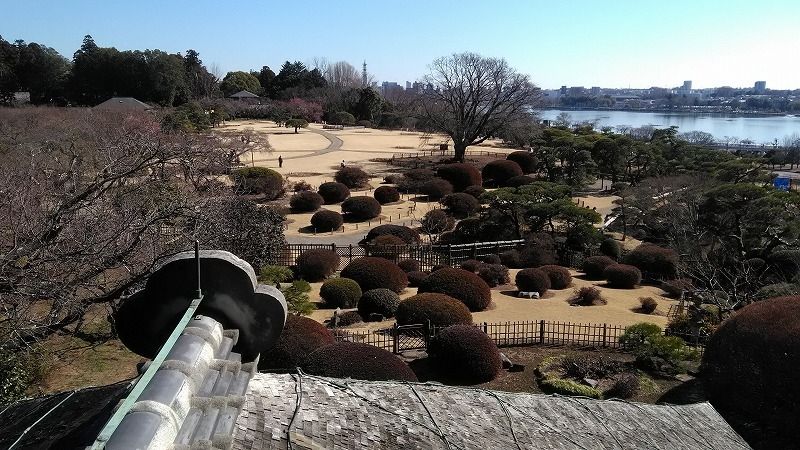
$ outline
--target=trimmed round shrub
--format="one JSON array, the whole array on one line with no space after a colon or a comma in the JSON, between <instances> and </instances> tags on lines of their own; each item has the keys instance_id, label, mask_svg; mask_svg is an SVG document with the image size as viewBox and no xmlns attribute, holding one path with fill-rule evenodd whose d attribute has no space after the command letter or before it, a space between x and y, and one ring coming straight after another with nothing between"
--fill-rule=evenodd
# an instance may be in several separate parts
<instances>
[{"instance_id":1,"label":"trimmed round shrub","mask_svg":"<svg viewBox=\"0 0 800 450\"><path fill-rule=\"evenodd\" d=\"M407 364L390 352L368 344L349 342L339 342L319 349L306 356L301 365L302 369L309 374L337 378L349 378L374 381L386 381L390 380L409 381L418 381L416 376Z\"/></svg>"},{"instance_id":2,"label":"trimmed round shrub","mask_svg":"<svg viewBox=\"0 0 800 450\"><path fill-rule=\"evenodd\" d=\"M332 318L329 324L329 327L338 327L344 327L352 325L363 322L364 320L360 314L356 311L344 311L337 314L336 313L334 318Z\"/></svg>"},{"instance_id":3,"label":"trimmed round shrub","mask_svg":"<svg viewBox=\"0 0 800 450\"><path fill-rule=\"evenodd\" d=\"M613 288L628 289L632 289L641 282L641 271L637 268L633 266L624 264L614 264L606 268L604 272L604 276L607 281L609 286Z\"/></svg>"},{"instance_id":4,"label":"trimmed round shrub","mask_svg":"<svg viewBox=\"0 0 800 450\"><path fill-rule=\"evenodd\" d=\"M421 221L421 229L423 233L430 234L440 234L452 230L455 226L455 220L442 210L437 209L427 211Z\"/></svg>"},{"instance_id":5,"label":"trimmed round shrub","mask_svg":"<svg viewBox=\"0 0 800 450\"><path fill-rule=\"evenodd\" d=\"M593 280L603 279L605 270L608 267L617 264L617 262L606 256L592 256L584 259L581 268L587 278Z\"/></svg>"},{"instance_id":6,"label":"trimmed round shrub","mask_svg":"<svg viewBox=\"0 0 800 450\"><path fill-rule=\"evenodd\" d=\"M320 288L320 296L324 301L326 307L347 309L356 307L357 304L362 294L362 289L355 280L342 276L344 277L328 279L324 282Z\"/></svg>"},{"instance_id":7,"label":"trimmed round shrub","mask_svg":"<svg viewBox=\"0 0 800 450\"><path fill-rule=\"evenodd\" d=\"M677 278L679 279L669 280L661 283L661 288L669 297L676 298L680 298L684 290L685 291L689 291L694 289L694 286L692 280L688 278Z\"/></svg>"},{"instance_id":8,"label":"trimmed round shrub","mask_svg":"<svg viewBox=\"0 0 800 450\"><path fill-rule=\"evenodd\" d=\"M400 194L396 188L388 186L381 186L374 190L374 197L380 204L384 204L396 202L400 200Z\"/></svg>"},{"instance_id":9,"label":"trimmed round shrub","mask_svg":"<svg viewBox=\"0 0 800 450\"><path fill-rule=\"evenodd\" d=\"M431 169L411 169L403 174L397 185L398 190L405 193L419 193L422 185L427 181L434 178L435 174Z\"/></svg>"},{"instance_id":10,"label":"trimmed round shrub","mask_svg":"<svg viewBox=\"0 0 800 450\"><path fill-rule=\"evenodd\" d=\"M437 169L437 176L442 179L447 180L452 186L455 192L459 192L463 191L470 186L482 186L483 180L481 173L474 165L467 163L454 163L441 166Z\"/></svg>"},{"instance_id":11,"label":"trimmed round shrub","mask_svg":"<svg viewBox=\"0 0 800 450\"><path fill-rule=\"evenodd\" d=\"M397 237L401 239L403 243L408 244L420 243L420 236L417 231L405 226L390 224L384 224L373 228L368 232L363 242L370 242L380 236L388 235Z\"/></svg>"},{"instance_id":12,"label":"trimmed round shrub","mask_svg":"<svg viewBox=\"0 0 800 450\"><path fill-rule=\"evenodd\" d=\"M631 265L635 266L648 275L655 278L670 279L676 277L678 257L676 252L670 249L661 247L653 244L646 243L639 246L628 254L625 258L625 263Z\"/></svg>"},{"instance_id":13,"label":"trimmed round shrub","mask_svg":"<svg viewBox=\"0 0 800 450\"><path fill-rule=\"evenodd\" d=\"M584 286L574 292L573 296L567 300L570 305L575 306L595 306L604 305L608 302L602 297L601 291L597 288L592 286Z\"/></svg>"},{"instance_id":14,"label":"trimmed round shrub","mask_svg":"<svg viewBox=\"0 0 800 450\"><path fill-rule=\"evenodd\" d=\"M272 200L276 199L282 195L284 191L284 179L282 175L276 171L263 167L245 167L232 172L230 177L233 182L235 192L242 194L263 194L268 200Z\"/></svg>"},{"instance_id":15,"label":"trimmed round shrub","mask_svg":"<svg viewBox=\"0 0 800 450\"><path fill-rule=\"evenodd\" d=\"M481 383L493 380L500 373L502 366L500 352L493 340L481 330L471 325L455 325L444 329L432 339L428 347L428 353L435 367L443 374L451 376L465 382L474 383Z\"/></svg>"},{"instance_id":16,"label":"trimmed round shrub","mask_svg":"<svg viewBox=\"0 0 800 450\"><path fill-rule=\"evenodd\" d=\"M323 199L322 196L315 192L306 190L307 191L302 191L295 194L290 198L290 206L293 212L310 212L318 210L323 203Z\"/></svg>"},{"instance_id":17,"label":"trimmed round shrub","mask_svg":"<svg viewBox=\"0 0 800 450\"><path fill-rule=\"evenodd\" d=\"M761 422L762 426L774 427L778 438L795 444L800 436L797 426L797 419L800 415L800 384L796 381L800 361L800 296L788 296L769 299L753 303L739 310L721 324L711 337L704 352L701 367L705 388L713 405L719 409L740 414L747 421Z\"/></svg>"},{"instance_id":18,"label":"trimmed round shrub","mask_svg":"<svg viewBox=\"0 0 800 450\"><path fill-rule=\"evenodd\" d=\"M622 248L615 238L607 237L602 240L600 244L599 249L602 254L611 258L618 261L622 255Z\"/></svg>"},{"instance_id":19,"label":"trimmed round shrub","mask_svg":"<svg viewBox=\"0 0 800 450\"><path fill-rule=\"evenodd\" d=\"M326 232L338 230L343 224L343 218L341 214L335 211L332 211L323 209L313 214L310 220L311 226L318 232Z\"/></svg>"},{"instance_id":20,"label":"trimmed round shrub","mask_svg":"<svg viewBox=\"0 0 800 450\"><path fill-rule=\"evenodd\" d=\"M472 196L477 199L480 203L479 197L480 198L482 194L486 192L486 191L482 186L478 185L471 185L473 186L469 186L462 191L464 193Z\"/></svg>"},{"instance_id":21,"label":"trimmed round shrub","mask_svg":"<svg viewBox=\"0 0 800 450\"><path fill-rule=\"evenodd\" d=\"M423 280L428 277L429 273L421 271L412 271L407 273L407 277L409 282L409 287L419 287Z\"/></svg>"},{"instance_id":22,"label":"trimmed round shrub","mask_svg":"<svg viewBox=\"0 0 800 450\"><path fill-rule=\"evenodd\" d=\"M446 208L447 213L457 218L462 219L470 216L476 213L480 208L480 204L476 198L466 193L455 193L445 196L440 202L442 206Z\"/></svg>"},{"instance_id":23,"label":"trimmed round shrub","mask_svg":"<svg viewBox=\"0 0 800 450\"><path fill-rule=\"evenodd\" d=\"M370 175L361 169L356 167L345 167L340 169L335 173L334 178L335 182L341 183L350 189L364 187L370 178Z\"/></svg>"},{"instance_id":24,"label":"trimmed round shrub","mask_svg":"<svg viewBox=\"0 0 800 450\"><path fill-rule=\"evenodd\" d=\"M402 179L404 177L400 174L389 174L384 177L384 182L390 184L398 184Z\"/></svg>"},{"instance_id":25,"label":"trimmed round shrub","mask_svg":"<svg viewBox=\"0 0 800 450\"><path fill-rule=\"evenodd\" d=\"M522 267L529 268L533 268L545 265L552 265L556 263L556 258L554 249L542 246L537 246L535 247L527 247L520 251L520 256Z\"/></svg>"},{"instance_id":26,"label":"trimmed round shrub","mask_svg":"<svg viewBox=\"0 0 800 450\"><path fill-rule=\"evenodd\" d=\"M638 374L630 372L626 372L619 375L609 389L604 392L604 398L611 398L628 399L633 397L639 389L640 384Z\"/></svg>"},{"instance_id":27,"label":"trimmed round shrub","mask_svg":"<svg viewBox=\"0 0 800 450\"><path fill-rule=\"evenodd\" d=\"M482 264L479 268L477 274L482 279L491 287L497 287L495 286L506 284L510 282L510 278L508 268L501 264Z\"/></svg>"},{"instance_id":28,"label":"trimmed round shrub","mask_svg":"<svg viewBox=\"0 0 800 450\"><path fill-rule=\"evenodd\" d=\"M516 162L508 160L495 160L488 163L483 169L481 174L484 180L492 180L495 186L504 186L509 179L513 177L523 175L523 171Z\"/></svg>"},{"instance_id":29,"label":"trimmed round shrub","mask_svg":"<svg viewBox=\"0 0 800 450\"><path fill-rule=\"evenodd\" d=\"M388 289L373 289L363 293L358 303L358 313L367 321L372 314L378 314L386 318L390 318L395 316L400 300L398 294Z\"/></svg>"},{"instance_id":30,"label":"trimmed round shrub","mask_svg":"<svg viewBox=\"0 0 800 450\"><path fill-rule=\"evenodd\" d=\"M404 259L397 262L397 265L406 273L418 271L420 270L421 264L419 260L413 259Z\"/></svg>"},{"instance_id":31,"label":"trimmed round shrub","mask_svg":"<svg viewBox=\"0 0 800 450\"><path fill-rule=\"evenodd\" d=\"M519 291L526 292L537 292L542 296L551 286L549 276L544 271L534 268L528 268L519 271L515 278L515 283Z\"/></svg>"},{"instance_id":32,"label":"trimmed round shrub","mask_svg":"<svg viewBox=\"0 0 800 450\"><path fill-rule=\"evenodd\" d=\"M374 198L365 196L354 196L346 199L341 205L342 211L348 219L356 221L363 221L372 219L380 215L382 209L380 204Z\"/></svg>"},{"instance_id":33,"label":"trimmed round shrub","mask_svg":"<svg viewBox=\"0 0 800 450\"><path fill-rule=\"evenodd\" d=\"M640 309L642 313L648 314L652 314L656 309L658 305L657 301L651 297L643 297L639 298L640 304Z\"/></svg>"},{"instance_id":34,"label":"trimmed round shrub","mask_svg":"<svg viewBox=\"0 0 800 450\"><path fill-rule=\"evenodd\" d=\"M481 311L487 308L491 301L491 292L487 283L475 274L461 269L447 268L443 268L432 273L422 282L419 288L419 292L428 292L446 294L461 301L472 311Z\"/></svg>"},{"instance_id":35,"label":"trimmed round shrub","mask_svg":"<svg viewBox=\"0 0 800 450\"><path fill-rule=\"evenodd\" d=\"M431 274L432 273L445 268L449 268L451 267L445 264L437 264L439 265L434 265L431 270Z\"/></svg>"},{"instance_id":36,"label":"trimmed round shrub","mask_svg":"<svg viewBox=\"0 0 800 450\"><path fill-rule=\"evenodd\" d=\"M481 258L482 261L487 264L502 264L502 262L500 256L495 254L490 254Z\"/></svg>"},{"instance_id":37,"label":"trimmed round shrub","mask_svg":"<svg viewBox=\"0 0 800 450\"><path fill-rule=\"evenodd\" d=\"M525 175L521 175L519 176L515 176L508 179L505 183L505 187L518 187L530 184L536 181L536 179L532 177Z\"/></svg>"},{"instance_id":38,"label":"trimmed round shrub","mask_svg":"<svg viewBox=\"0 0 800 450\"><path fill-rule=\"evenodd\" d=\"M435 178L423 183L420 187L420 193L426 195L429 199L438 200L452 193L453 191L452 185L447 181L439 178Z\"/></svg>"},{"instance_id":39,"label":"trimmed round shrub","mask_svg":"<svg viewBox=\"0 0 800 450\"><path fill-rule=\"evenodd\" d=\"M342 277L349 278L356 281L364 291L381 288L389 289L395 292L399 293L407 286L408 282L407 276L403 270L394 263L386 259L377 257L364 257L353 260L341 272Z\"/></svg>"},{"instance_id":40,"label":"trimmed round shrub","mask_svg":"<svg viewBox=\"0 0 800 450\"><path fill-rule=\"evenodd\" d=\"M460 266L461 269L474 273L476 273L477 272L479 268L483 263L477 260L471 259L464 261Z\"/></svg>"},{"instance_id":41,"label":"trimmed round shrub","mask_svg":"<svg viewBox=\"0 0 800 450\"><path fill-rule=\"evenodd\" d=\"M551 289L561 290L569 287L572 281L572 277L569 270L564 267L556 265L545 265L538 268L547 275L550 281Z\"/></svg>"},{"instance_id":42,"label":"trimmed round shrub","mask_svg":"<svg viewBox=\"0 0 800 450\"><path fill-rule=\"evenodd\" d=\"M346 185L336 182L325 182L318 187L318 192L324 200L324 204L333 204L342 202L350 196L350 190Z\"/></svg>"},{"instance_id":43,"label":"trimmed round shrub","mask_svg":"<svg viewBox=\"0 0 800 450\"><path fill-rule=\"evenodd\" d=\"M467 307L461 302L447 295L434 293L421 293L400 302L396 314L396 320L399 325L426 324L429 320L433 326L448 326L458 324L472 324L472 315Z\"/></svg>"},{"instance_id":44,"label":"trimmed round shrub","mask_svg":"<svg viewBox=\"0 0 800 450\"><path fill-rule=\"evenodd\" d=\"M381 235L368 242L367 246L370 255L393 260L406 249L406 243L400 238L393 235Z\"/></svg>"},{"instance_id":45,"label":"trimmed round shrub","mask_svg":"<svg viewBox=\"0 0 800 450\"><path fill-rule=\"evenodd\" d=\"M795 278L800 271L800 250L778 250L771 253L768 258L768 262L773 266L774 270L780 279L791 280Z\"/></svg>"},{"instance_id":46,"label":"trimmed round shrub","mask_svg":"<svg viewBox=\"0 0 800 450\"><path fill-rule=\"evenodd\" d=\"M321 323L305 317L289 314L286 318L286 322L277 343L271 348L262 350L258 365L259 370L273 371L278 370L295 370L305 356L317 349L337 342L334 335Z\"/></svg>"},{"instance_id":47,"label":"trimmed round shrub","mask_svg":"<svg viewBox=\"0 0 800 450\"><path fill-rule=\"evenodd\" d=\"M326 249L311 249L303 252L296 260L297 271L302 279L311 282L316 282L321 281L330 276L339 268L340 257L336 252Z\"/></svg>"},{"instance_id":48,"label":"trimmed round shrub","mask_svg":"<svg viewBox=\"0 0 800 450\"><path fill-rule=\"evenodd\" d=\"M312 190L312 188L310 184L303 180L300 181L296 182L295 182L292 189L295 192L307 191Z\"/></svg>"},{"instance_id":49,"label":"trimmed round shrub","mask_svg":"<svg viewBox=\"0 0 800 450\"><path fill-rule=\"evenodd\" d=\"M536 157L532 153L525 151L516 151L509 154L506 159L514 162L518 164L524 174L534 173L538 171L538 161Z\"/></svg>"},{"instance_id":50,"label":"trimmed round shrub","mask_svg":"<svg viewBox=\"0 0 800 450\"><path fill-rule=\"evenodd\" d=\"M509 251L502 252L499 256L502 264L510 268L522 268L522 261L519 250L507 250Z\"/></svg>"},{"instance_id":51,"label":"trimmed round shrub","mask_svg":"<svg viewBox=\"0 0 800 450\"><path fill-rule=\"evenodd\" d=\"M774 284L766 285L758 289L753 298L756 300L760 300L777 297L800 295L800 285L792 283L776 283Z\"/></svg>"}]
</instances>

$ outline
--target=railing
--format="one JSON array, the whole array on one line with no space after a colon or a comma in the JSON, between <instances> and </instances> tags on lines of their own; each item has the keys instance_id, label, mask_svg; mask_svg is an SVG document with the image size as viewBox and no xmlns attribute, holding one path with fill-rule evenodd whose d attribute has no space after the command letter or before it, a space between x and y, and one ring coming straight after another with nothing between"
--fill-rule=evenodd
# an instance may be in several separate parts
<instances>
[{"instance_id":1,"label":"railing","mask_svg":"<svg viewBox=\"0 0 800 450\"><path fill-rule=\"evenodd\" d=\"M394 153L389 160L394 161L408 159L416 159L422 157L436 157L455 156L454 150L418 150L417 152L403 153ZM465 151L465 156L492 156L498 158L505 158L508 154L508 152L504 152L481 150L468 150Z\"/></svg>"}]
</instances>

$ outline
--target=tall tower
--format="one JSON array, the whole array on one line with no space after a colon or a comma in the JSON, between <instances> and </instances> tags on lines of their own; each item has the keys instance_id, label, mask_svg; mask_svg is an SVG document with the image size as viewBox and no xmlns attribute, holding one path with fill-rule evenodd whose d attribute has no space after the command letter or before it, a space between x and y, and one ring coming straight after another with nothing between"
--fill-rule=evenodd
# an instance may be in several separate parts
<instances>
[{"instance_id":1,"label":"tall tower","mask_svg":"<svg viewBox=\"0 0 800 450\"><path fill-rule=\"evenodd\" d=\"M368 83L367 66L365 59L362 66L362 87L367 87Z\"/></svg>"}]
</instances>

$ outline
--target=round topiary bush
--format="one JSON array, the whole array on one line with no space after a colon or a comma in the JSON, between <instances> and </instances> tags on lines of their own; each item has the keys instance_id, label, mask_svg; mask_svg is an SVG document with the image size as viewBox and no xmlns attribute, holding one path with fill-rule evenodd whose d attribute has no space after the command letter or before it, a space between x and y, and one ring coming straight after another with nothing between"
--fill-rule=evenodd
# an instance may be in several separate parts
<instances>
[{"instance_id":1,"label":"round topiary bush","mask_svg":"<svg viewBox=\"0 0 800 450\"><path fill-rule=\"evenodd\" d=\"M787 443L774 448L794 446L800 437L796 421L800 414L800 384L796 381L800 361L800 296L788 296L769 299L753 303L739 310L721 324L711 336L703 355L701 370L706 391L713 405L724 412L730 411L741 417L743 422L756 422L775 431L777 439Z\"/></svg>"},{"instance_id":2,"label":"round topiary bush","mask_svg":"<svg viewBox=\"0 0 800 450\"><path fill-rule=\"evenodd\" d=\"M453 377L463 382L474 383L481 383L491 381L499 374L502 367L500 352L493 340L481 330L471 325L455 325L444 329L432 339L428 347L428 353L432 361L441 374Z\"/></svg>"},{"instance_id":3,"label":"round topiary bush","mask_svg":"<svg viewBox=\"0 0 800 450\"><path fill-rule=\"evenodd\" d=\"M328 324L328 326L332 328L341 327L345 327L356 324L365 322L360 314L356 311L345 311L343 312L336 312Z\"/></svg>"},{"instance_id":4,"label":"round topiary bush","mask_svg":"<svg viewBox=\"0 0 800 450\"><path fill-rule=\"evenodd\" d=\"M301 213L304 212L310 212L318 210L323 203L323 199L322 196L315 192L306 190L307 191L302 191L295 194L290 198L290 206L293 212Z\"/></svg>"},{"instance_id":5,"label":"round topiary bush","mask_svg":"<svg viewBox=\"0 0 800 450\"><path fill-rule=\"evenodd\" d=\"M525 151L516 151L509 154L506 159L512 161L516 162L519 166L524 174L534 173L538 171L538 161L536 157L533 153Z\"/></svg>"},{"instance_id":6,"label":"round topiary bush","mask_svg":"<svg viewBox=\"0 0 800 450\"><path fill-rule=\"evenodd\" d=\"M652 244L646 243L639 246L628 254L625 258L625 263L631 265L635 266L650 277L656 278L667 279L675 278L677 271L677 267L678 257L675 251Z\"/></svg>"},{"instance_id":7,"label":"round topiary bush","mask_svg":"<svg viewBox=\"0 0 800 450\"><path fill-rule=\"evenodd\" d=\"M620 244L615 239L610 237L606 237L601 241L599 249L602 254L611 258L618 261L622 255L622 248Z\"/></svg>"},{"instance_id":8,"label":"round topiary bush","mask_svg":"<svg viewBox=\"0 0 800 450\"><path fill-rule=\"evenodd\" d=\"M481 258L482 261L487 264L502 264L502 261L499 255L494 254L490 254Z\"/></svg>"},{"instance_id":9,"label":"round topiary bush","mask_svg":"<svg viewBox=\"0 0 800 450\"><path fill-rule=\"evenodd\" d=\"M661 288L668 296L676 299L680 298L684 291L689 291L694 289L694 285L692 280L688 278L678 278L673 280L669 280L661 283ZM763 298L769 298L768 296Z\"/></svg>"},{"instance_id":10,"label":"round topiary bush","mask_svg":"<svg viewBox=\"0 0 800 450\"><path fill-rule=\"evenodd\" d=\"M571 297L567 300L570 305L575 306L595 306L604 305L608 302L602 297L601 291L597 288L593 286L585 286L578 289L576 289Z\"/></svg>"},{"instance_id":11,"label":"round topiary bush","mask_svg":"<svg viewBox=\"0 0 800 450\"><path fill-rule=\"evenodd\" d=\"M334 178L335 182L341 183L350 189L364 187L370 179L370 175L361 169L356 167L345 167L340 169L335 173Z\"/></svg>"},{"instance_id":12,"label":"round topiary bush","mask_svg":"<svg viewBox=\"0 0 800 450\"><path fill-rule=\"evenodd\" d=\"M429 199L438 200L452 193L453 191L452 185L447 181L439 178L434 178L423 183L420 187L420 193L426 195Z\"/></svg>"},{"instance_id":13,"label":"round topiary bush","mask_svg":"<svg viewBox=\"0 0 800 450\"><path fill-rule=\"evenodd\" d=\"M396 236L392 235L380 235L367 243L368 254L378 257L394 260L405 250L406 244L403 240Z\"/></svg>"},{"instance_id":14,"label":"round topiary bush","mask_svg":"<svg viewBox=\"0 0 800 450\"><path fill-rule=\"evenodd\" d=\"M533 268L545 265L552 265L556 263L556 256L553 248L542 246L535 246L533 247L529 246L519 252L522 266L526 268Z\"/></svg>"},{"instance_id":15,"label":"round topiary bush","mask_svg":"<svg viewBox=\"0 0 800 450\"><path fill-rule=\"evenodd\" d=\"M501 264L482 264L478 269L477 274L482 279L491 287L497 287L495 286L506 284L510 282L510 278L508 268Z\"/></svg>"},{"instance_id":16,"label":"round topiary bush","mask_svg":"<svg viewBox=\"0 0 800 450\"><path fill-rule=\"evenodd\" d=\"M462 192L448 195L440 201L441 205L446 208L448 214L459 219L462 219L470 216L476 213L480 208L480 204L476 198L471 195Z\"/></svg>"},{"instance_id":17,"label":"round topiary bush","mask_svg":"<svg viewBox=\"0 0 800 450\"><path fill-rule=\"evenodd\" d=\"M587 279L596 280L603 279L605 270L608 267L617 264L617 262L606 256L591 256L583 260L582 269Z\"/></svg>"},{"instance_id":18,"label":"round topiary bush","mask_svg":"<svg viewBox=\"0 0 800 450\"><path fill-rule=\"evenodd\" d=\"M420 242L420 236L417 231L405 226L390 224L384 224L373 228L368 232L363 242L370 242L380 236L388 235L398 237L406 244L415 244Z\"/></svg>"},{"instance_id":19,"label":"round topiary bush","mask_svg":"<svg viewBox=\"0 0 800 450\"><path fill-rule=\"evenodd\" d=\"M508 179L505 183L505 187L518 187L530 184L536 181L536 179L532 177L525 175L521 175L519 176L515 176Z\"/></svg>"},{"instance_id":20,"label":"round topiary bush","mask_svg":"<svg viewBox=\"0 0 800 450\"><path fill-rule=\"evenodd\" d=\"M353 221L363 221L372 219L380 215L382 209L380 204L374 198L365 196L354 196L346 199L341 205L342 211L346 218Z\"/></svg>"},{"instance_id":21,"label":"round topiary bush","mask_svg":"<svg viewBox=\"0 0 800 450\"><path fill-rule=\"evenodd\" d=\"M230 177L233 182L235 192L242 194L248 194L252 195L263 194L268 200L272 200L276 199L284 193L284 179L281 174L273 170L263 167L245 167L232 172Z\"/></svg>"},{"instance_id":22,"label":"round topiary bush","mask_svg":"<svg viewBox=\"0 0 800 450\"><path fill-rule=\"evenodd\" d=\"M368 320L374 314L378 314L385 318L390 318L395 316L400 300L398 294L388 289L375 289L364 292L358 303L358 311L364 320Z\"/></svg>"},{"instance_id":23,"label":"round topiary bush","mask_svg":"<svg viewBox=\"0 0 800 450\"><path fill-rule=\"evenodd\" d=\"M482 186L483 180L481 173L474 165L466 163L454 163L441 166L437 169L437 176L448 181L456 192L464 191L468 186Z\"/></svg>"},{"instance_id":24,"label":"round topiary bush","mask_svg":"<svg viewBox=\"0 0 800 450\"><path fill-rule=\"evenodd\" d=\"M420 193L420 187L427 181L435 177L435 173L429 169L411 169L403 174L402 178L397 182L397 187L400 192L409 193Z\"/></svg>"},{"instance_id":25,"label":"round topiary bush","mask_svg":"<svg viewBox=\"0 0 800 450\"><path fill-rule=\"evenodd\" d=\"M324 204L333 204L342 202L350 196L350 190L346 185L336 182L326 182L319 186L318 192L324 200Z\"/></svg>"},{"instance_id":26,"label":"round topiary bush","mask_svg":"<svg viewBox=\"0 0 800 450\"><path fill-rule=\"evenodd\" d=\"M447 295L434 293L421 293L400 302L396 314L396 320L399 325L426 324L429 320L432 326L448 326L458 324L472 324L472 315L467 307L461 302Z\"/></svg>"},{"instance_id":27,"label":"round topiary bush","mask_svg":"<svg viewBox=\"0 0 800 450\"><path fill-rule=\"evenodd\" d=\"M443 268L432 273L421 283L418 292L426 292L446 294L461 301L472 311L481 311L487 308L491 301L491 292L487 283L475 274L461 269L447 268Z\"/></svg>"},{"instance_id":28,"label":"round topiary bush","mask_svg":"<svg viewBox=\"0 0 800 450\"><path fill-rule=\"evenodd\" d=\"M471 259L464 261L460 266L461 269L474 273L476 273L477 272L479 268L483 263L477 260Z\"/></svg>"},{"instance_id":29,"label":"round topiary bush","mask_svg":"<svg viewBox=\"0 0 800 450\"><path fill-rule=\"evenodd\" d=\"M330 276L339 268L340 258L336 252L326 249L312 249L303 252L296 260L297 271L301 278L309 282L316 282L321 281Z\"/></svg>"},{"instance_id":30,"label":"round topiary bush","mask_svg":"<svg viewBox=\"0 0 800 450\"><path fill-rule=\"evenodd\" d=\"M437 264L432 267L431 272L432 273L445 268L450 268L450 266L445 264Z\"/></svg>"},{"instance_id":31,"label":"round topiary bush","mask_svg":"<svg viewBox=\"0 0 800 450\"><path fill-rule=\"evenodd\" d=\"M413 259L404 259L397 262L397 265L406 273L418 271L420 270L421 264L419 260Z\"/></svg>"},{"instance_id":32,"label":"round topiary bush","mask_svg":"<svg viewBox=\"0 0 800 450\"><path fill-rule=\"evenodd\" d=\"M515 283L519 291L526 292L537 292L542 296L551 286L550 279L545 272L536 268L528 268L519 271L515 278Z\"/></svg>"},{"instance_id":33,"label":"round topiary bush","mask_svg":"<svg viewBox=\"0 0 800 450\"><path fill-rule=\"evenodd\" d=\"M502 252L499 256L502 264L510 268L522 268L522 261L519 250L507 250L509 251Z\"/></svg>"},{"instance_id":34,"label":"round topiary bush","mask_svg":"<svg viewBox=\"0 0 800 450\"><path fill-rule=\"evenodd\" d=\"M472 196L478 200L480 204L480 198L482 194L486 192L486 191L482 186L478 185L471 185L473 186L469 186L462 191L464 193Z\"/></svg>"},{"instance_id":35,"label":"round topiary bush","mask_svg":"<svg viewBox=\"0 0 800 450\"><path fill-rule=\"evenodd\" d=\"M316 232L325 232L334 231L340 229L343 224L343 218L340 213L333 211L323 209L313 214L310 220L311 225Z\"/></svg>"},{"instance_id":36,"label":"round topiary bush","mask_svg":"<svg viewBox=\"0 0 800 450\"><path fill-rule=\"evenodd\" d=\"M308 354L319 348L336 342L334 335L320 323L305 317L290 314L286 317L286 322L277 343L272 348L262 350L257 369L266 371L285 370L294 370L300 365L300 361Z\"/></svg>"},{"instance_id":37,"label":"round topiary bush","mask_svg":"<svg viewBox=\"0 0 800 450\"><path fill-rule=\"evenodd\" d=\"M417 377L407 364L390 352L368 344L349 342L337 342L337 343L315 350L304 359L301 366L304 371L313 375L337 378L349 378L374 381L386 381L390 380L409 381L417 381Z\"/></svg>"},{"instance_id":38,"label":"round topiary bush","mask_svg":"<svg viewBox=\"0 0 800 450\"><path fill-rule=\"evenodd\" d=\"M381 186L374 190L374 198L382 205L384 204L396 202L400 200L400 194L396 188L388 186Z\"/></svg>"},{"instance_id":39,"label":"round topiary bush","mask_svg":"<svg viewBox=\"0 0 800 450\"><path fill-rule=\"evenodd\" d=\"M538 268L546 274L550 280L551 289L555 289L558 290L567 288L571 285L572 279L569 269L556 265L545 265Z\"/></svg>"},{"instance_id":40,"label":"round topiary bush","mask_svg":"<svg viewBox=\"0 0 800 450\"><path fill-rule=\"evenodd\" d=\"M325 281L320 288L320 296L324 301L326 307L333 308L341 308L346 309L355 308L362 294L362 289L357 282L352 279L344 277L329 279Z\"/></svg>"},{"instance_id":41,"label":"round topiary bush","mask_svg":"<svg viewBox=\"0 0 800 450\"><path fill-rule=\"evenodd\" d=\"M408 281L407 277L404 271L394 263L386 259L377 257L364 257L353 260L341 271L341 276L354 280L360 285L362 290L367 291L380 288L386 288L399 293L407 286Z\"/></svg>"},{"instance_id":42,"label":"round topiary bush","mask_svg":"<svg viewBox=\"0 0 800 450\"><path fill-rule=\"evenodd\" d=\"M409 287L414 287L414 288L418 287L422 282L429 274L428 272L420 271L412 271L407 273L407 277L409 281Z\"/></svg>"},{"instance_id":43,"label":"round topiary bush","mask_svg":"<svg viewBox=\"0 0 800 450\"><path fill-rule=\"evenodd\" d=\"M421 221L421 232L428 234L440 234L453 229L455 225L455 220L442 210L437 209L427 211Z\"/></svg>"},{"instance_id":44,"label":"round topiary bush","mask_svg":"<svg viewBox=\"0 0 800 450\"><path fill-rule=\"evenodd\" d=\"M523 171L516 162L508 160L495 160L488 163L482 170L482 176L484 180L492 180L494 185L499 186L505 186L507 180L513 177L523 175Z\"/></svg>"},{"instance_id":45,"label":"round topiary bush","mask_svg":"<svg viewBox=\"0 0 800 450\"><path fill-rule=\"evenodd\" d=\"M641 281L641 271L637 268L633 266L624 264L616 264L607 267L604 272L604 276L607 281L609 286L613 288L627 289L631 289L637 286Z\"/></svg>"}]
</instances>

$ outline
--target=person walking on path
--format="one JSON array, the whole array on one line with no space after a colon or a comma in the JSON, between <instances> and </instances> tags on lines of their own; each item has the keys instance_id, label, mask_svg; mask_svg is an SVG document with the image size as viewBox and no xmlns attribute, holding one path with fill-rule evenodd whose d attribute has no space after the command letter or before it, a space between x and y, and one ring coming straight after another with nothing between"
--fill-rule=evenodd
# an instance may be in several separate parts
<instances>
[{"instance_id":1,"label":"person walking on path","mask_svg":"<svg viewBox=\"0 0 800 450\"><path fill-rule=\"evenodd\" d=\"M281 155L280 154L278 160L279 168L282 168L283 163L283 159Z\"/></svg>"},{"instance_id":2,"label":"person walking on path","mask_svg":"<svg viewBox=\"0 0 800 450\"><path fill-rule=\"evenodd\" d=\"M341 165L340 163L340 168L345 168L345 160L342 160Z\"/></svg>"}]
</instances>

